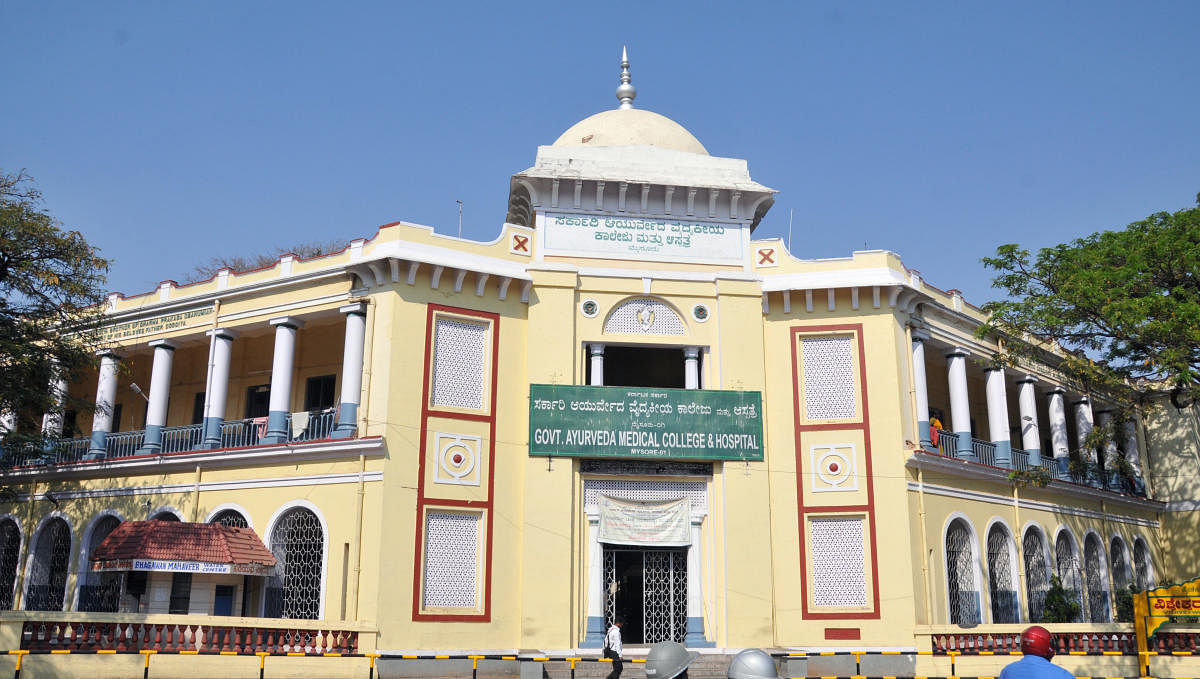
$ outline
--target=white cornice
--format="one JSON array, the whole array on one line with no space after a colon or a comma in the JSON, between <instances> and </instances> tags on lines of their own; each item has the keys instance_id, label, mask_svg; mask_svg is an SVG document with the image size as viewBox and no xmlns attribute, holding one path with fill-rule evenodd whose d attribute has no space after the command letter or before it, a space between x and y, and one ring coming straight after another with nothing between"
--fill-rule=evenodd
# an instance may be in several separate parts
<instances>
[{"instance_id":1,"label":"white cornice","mask_svg":"<svg viewBox=\"0 0 1200 679\"><path fill-rule=\"evenodd\" d=\"M191 492L195 490L208 491L241 490L267 488L339 484L365 482L382 482L385 473L381 471L370 471L360 473L320 474L254 479L243 479L207 482L129 486L80 490L52 490L54 500L85 499L107 497L121 497ZM24 502L31 499L29 493L17 494L18 502ZM32 499L39 500L47 498L45 493L37 493Z\"/></svg>"},{"instance_id":2,"label":"white cornice","mask_svg":"<svg viewBox=\"0 0 1200 679\"><path fill-rule=\"evenodd\" d=\"M386 453L386 442L380 437L352 439L336 439L278 445L267 445L244 448L190 451L181 453L113 459L56 466L15 469L0 473L0 478L9 483L80 478L99 478L122 475L193 470L197 467L207 469L278 463L292 463L311 460L356 458L360 455L375 457Z\"/></svg>"},{"instance_id":3,"label":"white cornice","mask_svg":"<svg viewBox=\"0 0 1200 679\"><path fill-rule=\"evenodd\" d=\"M814 290L832 288L884 286L896 285L910 288L917 292L921 292L912 287L908 279L903 273L889 267L867 268L831 271L792 273L762 276L763 292L772 292L788 290Z\"/></svg>"},{"instance_id":4,"label":"white cornice","mask_svg":"<svg viewBox=\"0 0 1200 679\"><path fill-rule=\"evenodd\" d=\"M402 241L390 241L376 246L369 256L355 262L350 266L359 266L369 262L393 258L413 262L456 269L462 269L525 281L531 280L525 264L452 249Z\"/></svg>"},{"instance_id":5,"label":"white cornice","mask_svg":"<svg viewBox=\"0 0 1200 679\"><path fill-rule=\"evenodd\" d=\"M188 297L181 297L165 303L153 302L134 308L121 310L105 314L105 323L118 323L135 319L140 316L150 314L157 315L167 312L209 304L218 299L224 300L252 293L260 293L275 288L313 282L328 278L333 278L350 275L346 265L301 274L290 275L210 292Z\"/></svg>"}]
</instances>

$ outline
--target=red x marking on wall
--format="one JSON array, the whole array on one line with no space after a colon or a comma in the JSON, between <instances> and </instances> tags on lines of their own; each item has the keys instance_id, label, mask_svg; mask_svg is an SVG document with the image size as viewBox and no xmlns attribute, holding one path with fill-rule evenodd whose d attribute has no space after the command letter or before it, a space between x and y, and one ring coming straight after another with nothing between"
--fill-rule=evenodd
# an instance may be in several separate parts
<instances>
[{"instance_id":1,"label":"red x marking on wall","mask_svg":"<svg viewBox=\"0 0 1200 679\"><path fill-rule=\"evenodd\" d=\"M513 234L513 251L521 251L528 252L528 246L529 238L524 236Z\"/></svg>"},{"instance_id":2,"label":"red x marking on wall","mask_svg":"<svg viewBox=\"0 0 1200 679\"><path fill-rule=\"evenodd\" d=\"M759 255L759 259L758 264L774 263L774 249L761 249L758 251Z\"/></svg>"}]
</instances>

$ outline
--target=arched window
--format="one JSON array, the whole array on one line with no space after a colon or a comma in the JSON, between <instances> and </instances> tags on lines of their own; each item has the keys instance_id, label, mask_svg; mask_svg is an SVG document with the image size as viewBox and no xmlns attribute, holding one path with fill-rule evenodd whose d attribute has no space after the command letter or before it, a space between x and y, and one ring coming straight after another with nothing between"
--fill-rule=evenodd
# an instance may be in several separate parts
<instances>
[{"instance_id":1,"label":"arched window","mask_svg":"<svg viewBox=\"0 0 1200 679\"><path fill-rule=\"evenodd\" d=\"M220 524L233 527L248 528L249 524L246 518L238 511L234 509L225 509L213 516L209 523Z\"/></svg>"},{"instance_id":2,"label":"arched window","mask_svg":"<svg viewBox=\"0 0 1200 679\"><path fill-rule=\"evenodd\" d=\"M1032 526L1026 530L1023 544L1030 622L1039 622L1043 619L1046 594L1049 589L1050 570L1047 562L1044 538L1040 530Z\"/></svg>"},{"instance_id":3,"label":"arched window","mask_svg":"<svg viewBox=\"0 0 1200 679\"><path fill-rule=\"evenodd\" d=\"M1075 622L1082 622L1083 615L1082 580L1078 556L1074 541L1070 534L1065 530L1060 532L1056 540L1055 553L1057 565L1057 574L1063 587L1073 595L1074 600L1080 607L1080 613L1076 618Z\"/></svg>"},{"instance_id":4,"label":"arched window","mask_svg":"<svg viewBox=\"0 0 1200 679\"><path fill-rule=\"evenodd\" d=\"M1137 588L1142 591L1152 589L1155 585L1152 563L1147 545L1141 537L1137 537L1134 541L1133 555L1134 559L1134 568Z\"/></svg>"},{"instance_id":5,"label":"arched window","mask_svg":"<svg viewBox=\"0 0 1200 679\"><path fill-rule=\"evenodd\" d=\"M1084 569L1087 591L1089 618L1090 622L1108 622L1111 618L1107 581L1104 548L1095 534L1088 534L1085 539L1084 556Z\"/></svg>"},{"instance_id":6,"label":"arched window","mask_svg":"<svg viewBox=\"0 0 1200 679\"><path fill-rule=\"evenodd\" d=\"M303 507L296 507L287 511L276 523L271 533L270 547L277 560L276 573L268 585L266 593L266 617L316 619L320 616L322 574L323 570L324 536L320 521L312 511Z\"/></svg>"},{"instance_id":7,"label":"arched window","mask_svg":"<svg viewBox=\"0 0 1200 679\"><path fill-rule=\"evenodd\" d=\"M1015 623L1020 622L1018 593L1016 587L1016 576L1013 561L1013 548L1011 535L1001 523L995 523L989 531L987 539L989 590L993 623Z\"/></svg>"},{"instance_id":8,"label":"arched window","mask_svg":"<svg viewBox=\"0 0 1200 679\"><path fill-rule=\"evenodd\" d=\"M49 520L42 528L37 535L26 600L25 610L61 611L63 607L71 547L71 530L64 519L56 517Z\"/></svg>"},{"instance_id":9,"label":"arched window","mask_svg":"<svg viewBox=\"0 0 1200 679\"><path fill-rule=\"evenodd\" d=\"M116 572L94 572L87 570L85 582L80 588L80 593L78 610L88 612L117 612L120 594L120 574ZM117 516L105 515L95 522L88 540L86 556L90 559L100 544L121 522ZM87 568L85 563L80 570Z\"/></svg>"},{"instance_id":10,"label":"arched window","mask_svg":"<svg viewBox=\"0 0 1200 679\"><path fill-rule=\"evenodd\" d=\"M981 621L980 598L976 580L974 545L970 531L963 519L955 519L947 529L945 549L946 573L949 599L948 604L951 624L974 625Z\"/></svg>"},{"instance_id":11,"label":"arched window","mask_svg":"<svg viewBox=\"0 0 1200 679\"><path fill-rule=\"evenodd\" d=\"M1118 536L1113 536L1110 545L1110 560L1112 572L1112 583L1114 592L1126 592L1131 583L1131 574L1124 541Z\"/></svg>"},{"instance_id":12,"label":"arched window","mask_svg":"<svg viewBox=\"0 0 1200 679\"><path fill-rule=\"evenodd\" d=\"M20 530L16 522L11 519L0 520L0 610L12 610L13 604L16 574L20 553Z\"/></svg>"},{"instance_id":13,"label":"arched window","mask_svg":"<svg viewBox=\"0 0 1200 679\"><path fill-rule=\"evenodd\" d=\"M152 516L150 520L166 521L171 522L178 522L182 520L173 512L164 510L159 512L153 516Z\"/></svg>"}]
</instances>

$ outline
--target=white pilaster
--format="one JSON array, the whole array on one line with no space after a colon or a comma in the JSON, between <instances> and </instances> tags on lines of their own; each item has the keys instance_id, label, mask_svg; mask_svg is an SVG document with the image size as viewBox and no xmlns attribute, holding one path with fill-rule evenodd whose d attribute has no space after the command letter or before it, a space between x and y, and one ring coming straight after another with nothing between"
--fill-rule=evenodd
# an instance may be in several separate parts
<instances>
[{"instance_id":1,"label":"white pilaster","mask_svg":"<svg viewBox=\"0 0 1200 679\"><path fill-rule=\"evenodd\" d=\"M604 344L594 343L588 345L591 367L590 386L604 386Z\"/></svg>"},{"instance_id":2,"label":"white pilaster","mask_svg":"<svg viewBox=\"0 0 1200 679\"><path fill-rule=\"evenodd\" d=\"M685 376L685 389L699 389L699 348L694 346L684 348Z\"/></svg>"}]
</instances>

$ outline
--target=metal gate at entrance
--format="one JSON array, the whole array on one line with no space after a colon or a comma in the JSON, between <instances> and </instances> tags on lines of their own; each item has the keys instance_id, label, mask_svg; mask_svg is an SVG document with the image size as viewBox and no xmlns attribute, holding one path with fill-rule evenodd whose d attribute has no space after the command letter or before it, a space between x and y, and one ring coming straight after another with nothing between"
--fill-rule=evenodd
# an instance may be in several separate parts
<instances>
[{"instance_id":1,"label":"metal gate at entrance","mask_svg":"<svg viewBox=\"0 0 1200 679\"><path fill-rule=\"evenodd\" d=\"M649 644L665 641L683 642L687 631L687 549L651 550L604 544L604 560L605 630L610 626L616 616L621 615L627 620L622 633L624 643L642 643Z\"/></svg>"}]
</instances>

